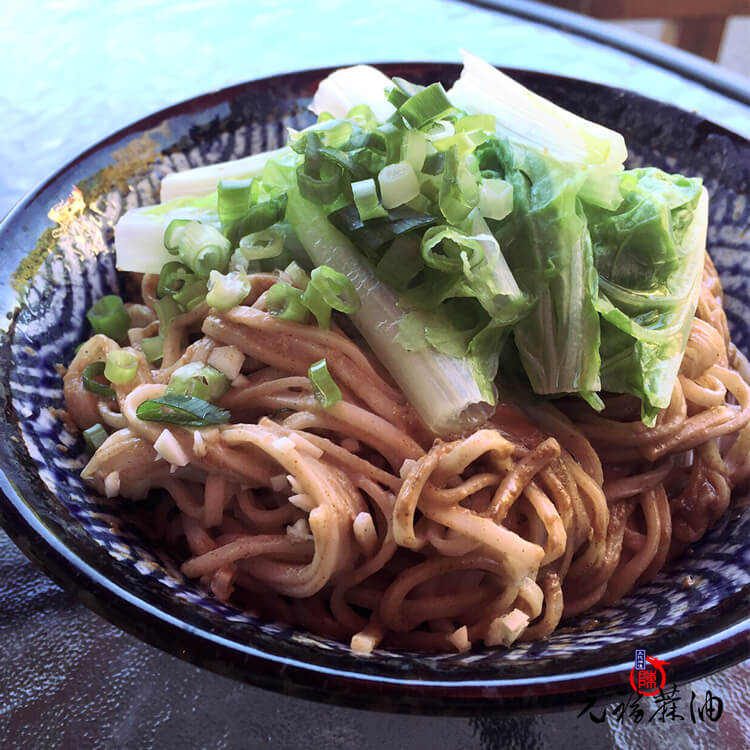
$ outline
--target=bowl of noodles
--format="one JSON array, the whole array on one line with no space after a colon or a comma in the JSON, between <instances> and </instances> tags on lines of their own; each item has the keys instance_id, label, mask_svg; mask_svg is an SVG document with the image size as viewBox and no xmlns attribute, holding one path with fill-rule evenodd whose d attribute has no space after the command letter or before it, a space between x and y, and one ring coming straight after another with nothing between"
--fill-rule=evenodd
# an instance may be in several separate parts
<instances>
[{"instance_id":1,"label":"bowl of noodles","mask_svg":"<svg viewBox=\"0 0 750 750\"><path fill-rule=\"evenodd\" d=\"M694 679L746 657L750 587L750 514L743 494L750 471L750 386L748 310L750 143L699 117L618 89L517 70L508 79L469 55L465 66L413 63L298 73L237 86L166 109L106 139L52 177L7 217L0 233L6 268L18 268L3 301L12 318L2 340L1 524L26 554L91 608L138 637L209 669L292 695L365 708L435 714L559 707L628 689L634 648L663 659L670 682Z\"/></svg>"}]
</instances>

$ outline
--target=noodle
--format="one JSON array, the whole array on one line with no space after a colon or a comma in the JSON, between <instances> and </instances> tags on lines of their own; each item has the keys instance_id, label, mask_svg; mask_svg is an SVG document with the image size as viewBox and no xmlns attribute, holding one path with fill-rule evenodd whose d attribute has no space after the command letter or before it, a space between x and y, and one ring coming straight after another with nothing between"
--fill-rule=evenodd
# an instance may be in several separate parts
<instances>
[{"instance_id":1,"label":"noodle","mask_svg":"<svg viewBox=\"0 0 750 750\"><path fill-rule=\"evenodd\" d=\"M750 367L729 340L718 276L707 255L700 298L671 402L651 428L640 422L639 402L630 396L604 395L605 409L599 415L577 399L499 407L484 428L448 441L433 439L397 388L371 362L370 355L340 329L324 330L273 317L264 310L267 290L279 277L256 273L244 304L222 313L203 304L175 318L166 330L161 368L151 369L138 348L143 338L156 333L156 276L142 277L142 300L131 305L133 324L128 336L138 360L137 378L115 388L116 398L102 402L83 387L83 369L119 347L105 336L95 336L84 345L65 374L66 409L81 430L102 421L114 432L97 450L82 474L100 492L118 482L120 495L135 500L155 495L153 534L182 555L182 574L204 583L218 600L349 642L352 648L366 654L381 644L398 648L465 651L480 642L504 645L547 637L563 619L618 599L654 577L668 560L701 537L728 508L732 490L750 477ZM196 430L176 425L168 429L189 463L176 467L154 448L165 426L137 418L139 403L163 394L175 369L191 362L207 362L217 347L237 347L245 359L242 372L217 404L232 411L234 423ZM306 370L324 356L344 399L324 410L315 398Z\"/></svg>"}]
</instances>

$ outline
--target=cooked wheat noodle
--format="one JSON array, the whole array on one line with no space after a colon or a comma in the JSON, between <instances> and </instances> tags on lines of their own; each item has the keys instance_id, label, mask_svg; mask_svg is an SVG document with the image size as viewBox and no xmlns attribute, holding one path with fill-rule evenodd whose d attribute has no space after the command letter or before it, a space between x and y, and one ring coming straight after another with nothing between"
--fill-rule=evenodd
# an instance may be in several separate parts
<instances>
[{"instance_id":1,"label":"cooked wheat noodle","mask_svg":"<svg viewBox=\"0 0 750 750\"><path fill-rule=\"evenodd\" d=\"M426 650L466 650L478 643L502 645L548 637L562 620L624 596L659 573L668 560L701 537L728 508L732 490L750 477L750 366L729 340L718 275L707 257L699 303L670 403L651 428L640 421L640 402L629 396L604 394L605 410L599 415L576 399L516 405L501 403L485 427L450 440L434 440L364 347L336 327L326 330L274 318L264 310L267 289L279 278L277 274L255 274L245 303L223 313L202 305L174 319L164 332L163 364L153 370L140 353L140 341L161 329L156 317L156 276L143 276L140 301L131 303L130 350L139 356L137 378L116 389L116 399L101 400L83 388L82 371L119 347L110 339L97 335L84 344L64 377L66 409L81 430L101 421L113 431L82 473L100 493L117 486L120 495L152 506L150 533L182 557L182 573L206 586L216 598L257 614L291 623L332 638L349 640L353 649L367 653L380 646ZM244 367L218 405L231 410L234 423L199 430L139 420L136 412L141 402L162 395L175 369L190 362L207 362L216 348L234 346L243 354ZM306 369L324 356L344 399L326 410L315 399ZM178 467L153 447L166 428L188 463Z\"/></svg>"}]
</instances>

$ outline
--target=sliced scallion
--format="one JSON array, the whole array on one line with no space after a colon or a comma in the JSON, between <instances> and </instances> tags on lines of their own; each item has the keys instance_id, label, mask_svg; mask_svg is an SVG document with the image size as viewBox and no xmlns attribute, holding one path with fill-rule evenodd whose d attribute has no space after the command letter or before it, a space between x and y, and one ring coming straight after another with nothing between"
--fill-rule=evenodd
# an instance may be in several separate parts
<instances>
[{"instance_id":1,"label":"sliced scallion","mask_svg":"<svg viewBox=\"0 0 750 750\"><path fill-rule=\"evenodd\" d=\"M277 282L267 291L265 301L267 311L275 317L296 322L304 322L308 315L308 310L302 302L303 291L283 282Z\"/></svg>"},{"instance_id":2,"label":"sliced scallion","mask_svg":"<svg viewBox=\"0 0 750 750\"><path fill-rule=\"evenodd\" d=\"M121 297L117 295L107 295L100 298L87 312L86 316L96 334L102 334L117 341L122 341L126 336L128 330L131 326L131 319Z\"/></svg>"},{"instance_id":3,"label":"sliced scallion","mask_svg":"<svg viewBox=\"0 0 750 750\"><path fill-rule=\"evenodd\" d=\"M99 396L106 398L115 398L115 391L108 385L98 382L95 378L104 374L105 366L105 362L99 361L89 365L83 370L82 377L82 381L85 389Z\"/></svg>"},{"instance_id":4,"label":"sliced scallion","mask_svg":"<svg viewBox=\"0 0 750 750\"><path fill-rule=\"evenodd\" d=\"M455 123L455 133L470 133L479 131L494 134L496 130L496 120L494 116L483 114L475 114L459 118Z\"/></svg>"},{"instance_id":5,"label":"sliced scallion","mask_svg":"<svg viewBox=\"0 0 750 750\"><path fill-rule=\"evenodd\" d=\"M227 274L221 274L216 271L211 271L208 282L208 292L204 300L210 307L222 310L228 310L240 304L251 291L251 283L249 278L246 274L239 272L231 272Z\"/></svg>"},{"instance_id":6,"label":"sliced scallion","mask_svg":"<svg viewBox=\"0 0 750 750\"><path fill-rule=\"evenodd\" d=\"M330 329L331 311L331 306L327 304L320 290L310 282L300 297L300 301L303 306L313 314L320 328L326 329Z\"/></svg>"},{"instance_id":7,"label":"sliced scallion","mask_svg":"<svg viewBox=\"0 0 750 750\"><path fill-rule=\"evenodd\" d=\"M371 129L377 126L377 120L370 106L366 104L359 104L349 110L346 116L346 119L352 121L362 128L367 129Z\"/></svg>"},{"instance_id":8,"label":"sliced scallion","mask_svg":"<svg viewBox=\"0 0 750 750\"><path fill-rule=\"evenodd\" d=\"M212 402L220 398L229 388L230 384L228 378L218 370L201 362L191 362L177 369L171 376L167 390L167 394L173 394L193 396L203 400Z\"/></svg>"},{"instance_id":9,"label":"sliced scallion","mask_svg":"<svg viewBox=\"0 0 750 750\"><path fill-rule=\"evenodd\" d=\"M136 410L136 415L140 420L174 424L190 427L204 427L209 425L222 424L229 422L231 416L229 410L221 409L202 399L193 396L176 394L165 394L164 396L142 402Z\"/></svg>"},{"instance_id":10,"label":"sliced scallion","mask_svg":"<svg viewBox=\"0 0 750 750\"><path fill-rule=\"evenodd\" d=\"M380 218L387 217L387 212L380 203L375 182L372 178L355 182L351 184L353 198L361 219L363 222L375 218Z\"/></svg>"},{"instance_id":11,"label":"sliced scallion","mask_svg":"<svg viewBox=\"0 0 750 750\"><path fill-rule=\"evenodd\" d=\"M183 310L188 311L193 309L204 301L207 290L206 278L194 278L194 280L185 284L180 291L173 295L172 298L179 306Z\"/></svg>"},{"instance_id":12,"label":"sliced scallion","mask_svg":"<svg viewBox=\"0 0 750 750\"><path fill-rule=\"evenodd\" d=\"M196 274L201 277L207 277L211 270L225 271L231 252L231 242L213 226L199 221L190 221L182 227L182 231L177 239L177 251L182 261ZM173 220L166 231L168 235L174 222Z\"/></svg>"},{"instance_id":13,"label":"sliced scallion","mask_svg":"<svg viewBox=\"0 0 750 750\"><path fill-rule=\"evenodd\" d=\"M217 211L223 228L226 229L247 212L249 207L253 178L245 180L220 180L217 187Z\"/></svg>"},{"instance_id":14,"label":"sliced scallion","mask_svg":"<svg viewBox=\"0 0 750 750\"><path fill-rule=\"evenodd\" d=\"M358 311L361 303L357 292L354 286L347 276L325 265L312 269L309 286L315 287L320 293L327 305L333 309L346 314L352 314Z\"/></svg>"},{"instance_id":15,"label":"sliced scallion","mask_svg":"<svg viewBox=\"0 0 750 750\"><path fill-rule=\"evenodd\" d=\"M504 180L498 179L484 179L479 186L479 211L483 217L497 220L501 220L511 213L513 209L513 189L512 185Z\"/></svg>"},{"instance_id":16,"label":"sliced scallion","mask_svg":"<svg viewBox=\"0 0 750 750\"><path fill-rule=\"evenodd\" d=\"M162 298L168 295L172 295L179 291L188 279L194 279L194 275L187 266L178 261L173 261L166 263L162 268L159 277L157 289L157 297Z\"/></svg>"},{"instance_id":17,"label":"sliced scallion","mask_svg":"<svg viewBox=\"0 0 750 750\"><path fill-rule=\"evenodd\" d=\"M293 261L285 268L285 273L289 278L293 285L301 290L304 290L309 282L309 276L299 264Z\"/></svg>"},{"instance_id":18,"label":"sliced scallion","mask_svg":"<svg viewBox=\"0 0 750 750\"><path fill-rule=\"evenodd\" d=\"M418 129L435 120L442 118L454 109L447 96L443 86L439 83L434 83L419 91L414 94L398 108L399 114L413 127Z\"/></svg>"},{"instance_id":19,"label":"sliced scallion","mask_svg":"<svg viewBox=\"0 0 750 750\"><path fill-rule=\"evenodd\" d=\"M107 353L104 371L105 377L111 382L119 385L129 383L136 376L138 365L138 359L133 353L123 350L118 350Z\"/></svg>"},{"instance_id":20,"label":"sliced scallion","mask_svg":"<svg viewBox=\"0 0 750 750\"><path fill-rule=\"evenodd\" d=\"M173 219L168 225L165 231L163 242L165 247L171 255L176 255L178 252L178 247L180 239L186 226L190 223L191 219Z\"/></svg>"},{"instance_id":21,"label":"sliced scallion","mask_svg":"<svg viewBox=\"0 0 750 750\"><path fill-rule=\"evenodd\" d=\"M141 340L141 348L148 363L157 361L163 357L163 346L164 342L162 334L152 337L148 337Z\"/></svg>"},{"instance_id":22,"label":"sliced scallion","mask_svg":"<svg viewBox=\"0 0 750 750\"><path fill-rule=\"evenodd\" d=\"M429 154L425 157L422 169L423 174L430 175L437 175L443 171L445 162L445 154L440 152Z\"/></svg>"},{"instance_id":23,"label":"sliced scallion","mask_svg":"<svg viewBox=\"0 0 750 750\"><path fill-rule=\"evenodd\" d=\"M166 331L172 320L180 314L180 310L178 304L172 296L167 296L156 301L155 306L159 322L159 329L162 334Z\"/></svg>"},{"instance_id":24,"label":"sliced scallion","mask_svg":"<svg viewBox=\"0 0 750 750\"><path fill-rule=\"evenodd\" d=\"M284 218L287 200L285 193L274 198L252 205L243 216L236 220L227 231L227 237L232 248L238 247L241 238L253 233L267 229Z\"/></svg>"},{"instance_id":25,"label":"sliced scallion","mask_svg":"<svg viewBox=\"0 0 750 750\"><path fill-rule=\"evenodd\" d=\"M417 173L421 171L427 154L428 143L423 133L416 130L407 130L402 141L401 154L401 160L410 164L413 170Z\"/></svg>"},{"instance_id":26,"label":"sliced scallion","mask_svg":"<svg viewBox=\"0 0 750 750\"><path fill-rule=\"evenodd\" d=\"M405 161L387 165L382 169L378 176L378 182L384 207L390 209L403 205L419 195L420 189L418 179L411 165Z\"/></svg>"},{"instance_id":27,"label":"sliced scallion","mask_svg":"<svg viewBox=\"0 0 750 750\"><path fill-rule=\"evenodd\" d=\"M87 450L91 453L95 452L104 442L108 436L106 431L101 424L98 423L83 431L83 437Z\"/></svg>"},{"instance_id":28,"label":"sliced scallion","mask_svg":"<svg viewBox=\"0 0 750 750\"><path fill-rule=\"evenodd\" d=\"M342 399L342 395L341 391L333 379L328 370L326 360L322 359L312 364L308 371L308 376L313 387L314 393L323 408L329 408L338 402Z\"/></svg>"},{"instance_id":29,"label":"sliced scallion","mask_svg":"<svg viewBox=\"0 0 750 750\"><path fill-rule=\"evenodd\" d=\"M337 198L343 188L343 169L337 165L331 165L328 169L326 174L321 173L317 175L309 174L305 169L303 164L297 170L297 181L300 192L304 197L314 203L322 205L331 203Z\"/></svg>"},{"instance_id":30,"label":"sliced scallion","mask_svg":"<svg viewBox=\"0 0 750 750\"><path fill-rule=\"evenodd\" d=\"M267 229L247 235L239 240L239 249L248 261L252 261L277 257L282 253L285 237L283 233L272 229Z\"/></svg>"}]
</instances>

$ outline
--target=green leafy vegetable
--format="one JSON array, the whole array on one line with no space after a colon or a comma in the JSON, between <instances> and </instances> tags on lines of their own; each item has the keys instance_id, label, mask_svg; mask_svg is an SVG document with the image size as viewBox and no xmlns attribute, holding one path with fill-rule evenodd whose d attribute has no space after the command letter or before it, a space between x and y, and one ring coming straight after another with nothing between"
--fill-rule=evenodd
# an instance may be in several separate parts
<instances>
[{"instance_id":1,"label":"green leafy vegetable","mask_svg":"<svg viewBox=\"0 0 750 750\"><path fill-rule=\"evenodd\" d=\"M623 201L615 213L591 207L587 212L600 284L596 308L602 317L602 389L611 391L632 393L641 399L643 422L653 424L659 410L668 406L696 307L702 275L707 219L707 201L700 180L667 174L657 169L647 168L624 172L619 179Z\"/></svg>"},{"instance_id":2,"label":"green leafy vegetable","mask_svg":"<svg viewBox=\"0 0 750 750\"><path fill-rule=\"evenodd\" d=\"M229 411L219 408L204 400L191 395L165 394L164 396L142 402L136 410L136 416L140 419L147 421L175 424L188 427L203 427L211 425L222 424L229 422L231 416Z\"/></svg>"}]
</instances>

